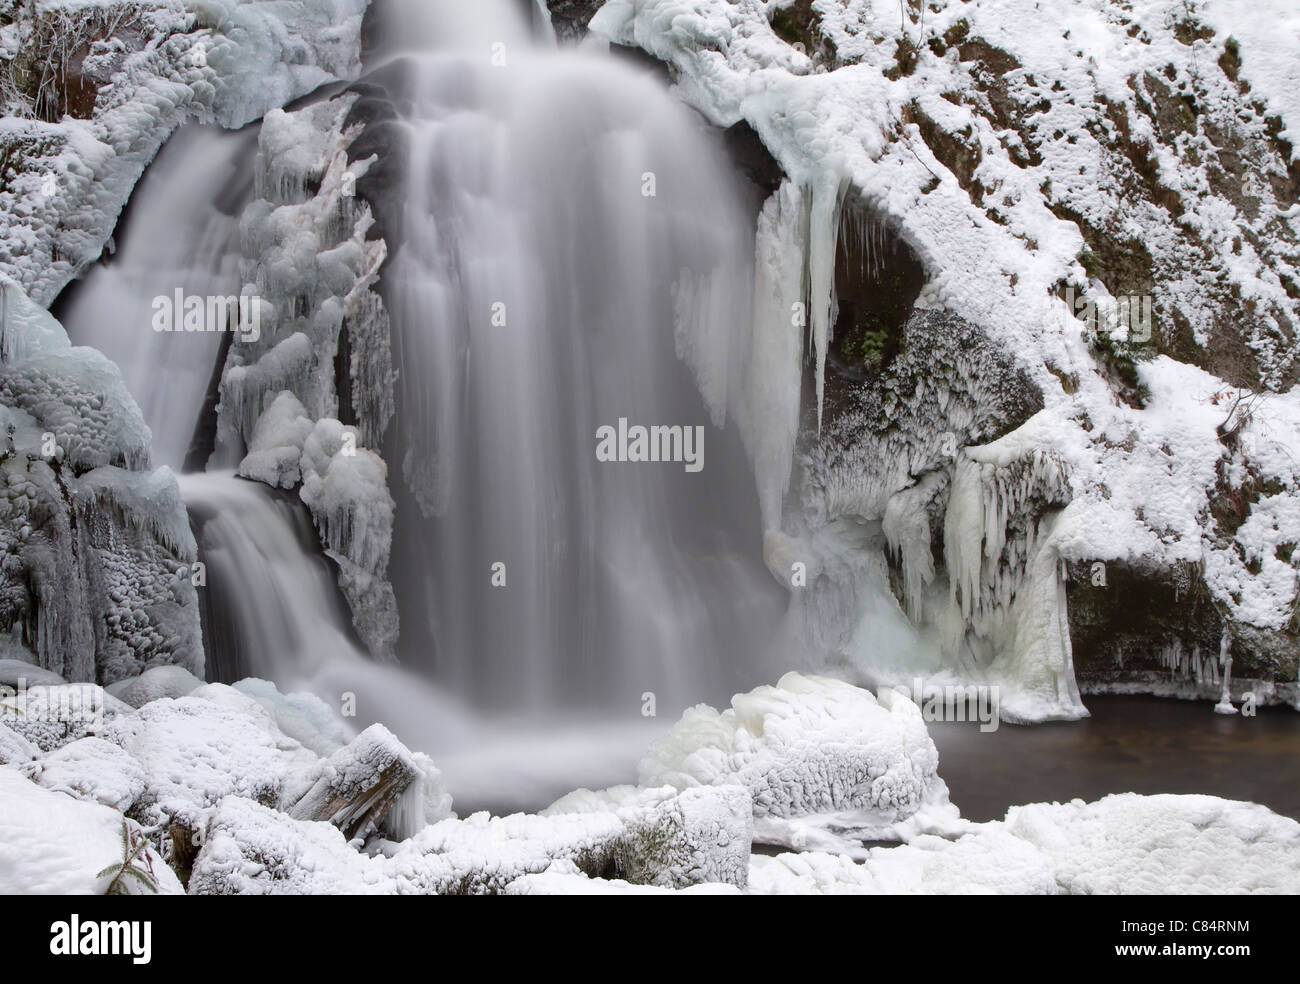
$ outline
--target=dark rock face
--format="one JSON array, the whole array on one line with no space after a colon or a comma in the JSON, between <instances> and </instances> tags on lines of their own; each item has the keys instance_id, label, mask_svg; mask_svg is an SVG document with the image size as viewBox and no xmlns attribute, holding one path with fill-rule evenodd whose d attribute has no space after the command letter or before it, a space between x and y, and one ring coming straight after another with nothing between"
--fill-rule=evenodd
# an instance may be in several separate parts
<instances>
[{"instance_id":1,"label":"dark rock face","mask_svg":"<svg viewBox=\"0 0 1300 984\"><path fill-rule=\"evenodd\" d=\"M882 343L880 363L864 368L861 381L844 380L834 389L828 373L826 409L819 438L811 414L802 439L802 502L811 515L829 519L847 513L879 519L890 495L929 472L950 467L959 448L987 443L1014 429L1043 407L1041 394L1012 354L1000 348L981 327L947 311L925 309L915 311Z\"/></svg>"},{"instance_id":2,"label":"dark rock face","mask_svg":"<svg viewBox=\"0 0 1300 984\"><path fill-rule=\"evenodd\" d=\"M570 41L579 40L586 36L589 22L603 4L603 0L548 0L548 7L550 11L552 23L559 41Z\"/></svg>"},{"instance_id":3,"label":"dark rock face","mask_svg":"<svg viewBox=\"0 0 1300 984\"><path fill-rule=\"evenodd\" d=\"M1071 563L1068 570L1067 590L1070 628L1077 680L1084 693L1112 691L1166 694L1189 697L1218 697L1221 691L1219 656L1225 620L1212 601L1196 565L1185 564L1162 568L1109 562L1105 564ZM1238 701L1246 690L1253 691L1262 703L1286 697L1296 678L1300 641L1294 633L1268 632L1237 624L1228 624L1231 641L1231 694Z\"/></svg>"}]
</instances>

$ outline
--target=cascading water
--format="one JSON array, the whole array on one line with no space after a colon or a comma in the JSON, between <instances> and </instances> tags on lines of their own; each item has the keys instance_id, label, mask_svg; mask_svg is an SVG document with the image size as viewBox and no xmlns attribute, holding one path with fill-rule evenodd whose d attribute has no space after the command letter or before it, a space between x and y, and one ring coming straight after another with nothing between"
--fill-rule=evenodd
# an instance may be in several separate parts
<instances>
[{"instance_id":1,"label":"cascading water","mask_svg":"<svg viewBox=\"0 0 1300 984\"><path fill-rule=\"evenodd\" d=\"M394 360L399 372L398 413L386 449L399 506L392 572L402 614L403 663L430 666L436 679L484 707L638 709L648 692L670 713L698 700L723 698L762 675L760 654L783 610L782 597L762 565L754 481L734 433L716 428L679 354L698 364L718 364L705 349L739 333L751 315L753 230L730 173L701 121L648 76L605 56L532 45L521 5L497 2L389 5L389 16L427 13L426 35L404 20L399 56L371 76L389 89L405 158L403 204L382 285L394 329ZM620 422L704 433L702 465L597 461L597 431Z\"/></svg>"},{"instance_id":2,"label":"cascading water","mask_svg":"<svg viewBox=\"0 0 1300 984\"><path fill-rule=\"evenodd\" d=\"M380 282L392 319L399 406L384 447L398 516L390 572L402 615L401 667L378 666L364 657L305 510L290 495L223 473L185 475L181 483L208 576L202 612L210 677L264 676L285 690L310 689L333 706L354 697L358 728L378 720L437 761L461 807L535 808L569 789L631 780L641 751L691 702L720 701L772 676L764 657L778 635L787 600L762 564L760 518L752 475L734 426L721 427L729 388L727 347L750 317L754 230L708 128L654 80L606 56L533 43L526 4L417 1L386 4L377 37L387 60L365 81L383 86L399 112L404 185L376 204L391 253ZM101 347L121 363L155 433L156 462L182 467L219 353L220 333L163 335L150 330L150 299L180 287L190 294L233 294L239 289L238 209L253 163L248 138L195 127L179 133L150 171L132 205L118 257L71 290L63 313L77 341ZM681 461L599 461L597 428L670 426L704 443L678 444ZM651 693L658 719L643 717Z\"/></svg>"},{"instance_id":3,"label":"cascading water","mask_svg":"<svg viewBox=\"0 0 1300 984\"><path fill-rule=\"evenodd\" d=\"M248 163L255 148L254 135L193 124L177 132L164 147L139 184L121 227L116 255L86 274L56 311L74 344L94 346L117 363L151 430L154 463L179 469L184 465L204 409L204 398L225 336L223 332L161 332L153 330L154 298L162 296L171 301L177 288L187 296L238 296L241 282L239 216L253 185Z\"/></svg>"}]
</instances>

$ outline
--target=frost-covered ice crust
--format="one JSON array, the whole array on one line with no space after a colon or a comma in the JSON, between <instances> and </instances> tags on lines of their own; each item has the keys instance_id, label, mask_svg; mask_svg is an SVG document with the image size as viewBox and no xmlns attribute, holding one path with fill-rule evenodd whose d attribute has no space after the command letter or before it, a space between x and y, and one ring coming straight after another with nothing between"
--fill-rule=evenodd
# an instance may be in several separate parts
<instances>
[{"instance_id":1,"label":"frost-covered ice crust","mask_svg":"<svg viewBox=\"0 0 1300 984\"><path fill-rule=\"evenodd\" d=\"M959 824L957 810L949 805L947 787L937 774L938 754L916 705L893 690L881 689L879 700L869 692L838 680L788 673L773 687L761 687L733 698L731 707L721 713L703 704L689 710L670 733L652 747L639 768L641 786L668 785L679 789L740 784L751 796L757 841L803 848L821 845L849 848L865 840L893 839L926 829L949 829Z\"/></svg>"},{"instance_id":2,"label":"frost-covered ice crust","mask_svg":"<svg viewBox=\"0 0 1300 984\"><path fill-rule=\"evenodd\" d=\"M642 48L671 66L679 94L717 124L750 123L788 177L758 222L758 309L752 336L723 347L702 339L685 351L711 402L735 413L755 464L773 571L786 584L794 560L827 577L802 600L818 642L876 679L924 672L1001 685L1006 717L1024 721L1083 716L1071 636L1086 627L1093 683L1217 698L1224 687L1218 640L1226 624L1235 661L1230 695L1296 701L1300 498L1297 376L1300 329L1300 206L1297 201L1294 11L1283 1L1257 5L1248 18L1231 4L1088 0L1046 15L1034 0L927 4L923 22L891 0L814 1L805 7L757 0L609 0L590 22L593 34ZM888 434L877 440L868 421L827 404L827 362L836 314L836 244L849 201L908 245L923 266L926 280L883 393L849 385L847 391ZM1098 575L1126 573L1200 613L1196 631L1174 627L1158 642L1081 618L1113 618L1123 603L1100 596L1072 622L1067 600ZM922 631L910 666L890 667L856 626L887 599L887 551L903 610ZM1104 316L1130 295L1153 300L1152 337L1120 327L1103 335L1077 317L1066 290L1091 298ZM987 389L1004 390L1009 356L1041 399L1039 413L1007 417ZM806 354L815 371L815 419L800 422L801 363ZM979 337L980 345L945 345L925 328ZM793 467L801 482L797 502L783 502ZM807 329L791 321L792 304L807 302ZM907 366L909 336L929 358ZM730 373L709 362L719 350L735 361Z\"/></svg>"},{"instance_id":3,"label":"frost-covered ice crust","mask_svg":"<svg viewBox=\"0 0 1300 984\"><path fill-rule=\"evenodd\" d=\"M183 671L203 673L197 597L190 576L197 552L174 474L166 467L150 470L150 434L115 365L94 349L72 346L60 324L11 281L1 278L3 333L0 343L0 437L2 494L0 505L0 625L4 654L71 680L109 684L154 666L173 665Z\"/></svg>"},{"instance_id":4,"label":"frost-covered ice crust","mask_svg":"<svg viewBox=\"0 0 1300 984\"><path fill-rule=\"evenodd\" d=\"M247 450L238 473L276 487L296 489L311 513L326 552L339 565L339 584L352 609L354 626L374 658L391 662L399 630L395 597L387 576L395 506L388 490L386 461L371 449L379 445L393 412L393 383L387 313L373 287L387 252L384 240L367 238L373 222L370 207L354 190L376 158L349 161L349 148L363 128L347 121L357 97L347 94L294 112L271 111L261 125L257 166L258 196L242 216L245 292L262 304L260 339L232 347L222 373L217 437L222 447ZM338 419L343 404L354 409L356 425L345 427ZM337 379L335 362L348 354L344 379Z\"/></svg>"},{"instance_id":5,"label":"frost-covered ice crust","mask_svg":"<svg viewBox=\"0 0 1300 984\"><path fill-rule=\"evenodd\" d=\"M0 88L4 103L0 134L6 165L16 172L0 193L0 209L8 219L0 230L0 271L18 282L41 304L49 304L68 281L99 256L134 185L163 142L185 120L195 118L235 129L330 81L355 77L360 68L360 28L368 0L216 0L199 4L182 0L40 0L0 31L0 60L14 81ZM51 71L62 73L65 92L40 84Z\"/></svg>"}]
</instances>

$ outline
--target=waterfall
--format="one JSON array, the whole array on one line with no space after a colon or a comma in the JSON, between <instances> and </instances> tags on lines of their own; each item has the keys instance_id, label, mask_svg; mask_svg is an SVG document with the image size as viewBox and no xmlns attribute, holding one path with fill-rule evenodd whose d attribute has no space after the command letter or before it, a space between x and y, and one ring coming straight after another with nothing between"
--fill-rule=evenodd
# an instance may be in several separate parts
<instances>
[{"instance_id":1,"label":"waterfall","mask_svg":"<svg viewBox=\"0 0 1300 984\"><path fill-rule=\"evenodd\" d=\"M253 134L193 124L178 131L166 144L137 187L119 228L115 254L96 266L68 291L56 311L74 344L94 346L117 363L153 434L153 462L179 470L184 464L204 410L205 396L226 334L219 332L157 332L152 328L154 298L171 297L177 289L196 297L239 295L240 283L239 215L252 187L251 159L255 149Z\"/></svg>"},{"instance_id":2,"label":"waterfall","mask_svg":"<svg viewBox=\"0 0 1300 984\"><path fill-rule=\"evenodd\" d=\"M398 411L385 452L399 509L391 573L402 612L402 662L429 667L436 679L488 708L602 707L635 714L648 692L664 710L725 696L762 678L760 654L783 613L784 599L764 569L755 485L734 427L724 427L733 339L747 335L753 291L753 227L734 186L736 182L707 127L652 78L607 56L528 42L527 7L516 3L444 3L430 7L423 52L413 52L419 25L403 31L399 54L377 73L400 117L394 151L405 155L400 230L389 229L391 258L381 284L392 322ZM703 469L694 473L679 462L598 462L597 430L620 422L704 433Z\"/></svg>"},{"instance_id":3,"label":"waterfall","mask_svg":"<svg viewBox=\"0 0 1300 984\"><path fill-rule=\"evenodd\" d=\"M401 614L400 667L378 666L365 657L308 514L296 496L224 473L187 474L180 479L208 581L200 591L209 677L228 681L252 674L355 710L357 728L381 720L412 747L434 755L461 807L536 808L569 789L631 780L641 751L690 703L726 701L795 661L780 641L788 597L766 571L755 480L731 410L765 400L739 370L734 348L750 331L755 230L715 134L650 76L600 52L558 48L549 34L533 40L532 7L514 0L386 3L375 36L380 60L363 86L383 88L397 110L401 183L375 203L390 253L380 285L392 324L398 407L383 447L398 511L390 572ZM250 137L196 126L177 132L133 197L117 254L67 294L63 315L76 342L99 346L121 365L154 433L155 460L179 469L206 460L190 444L211 422L205 402L223 334L153 332L151 299L181 288L190 296L239 293L239 213L248 196L254 152ZM664 460L600 460L597 438L608 427L621 457L635 428L662 428Z\"/></svg>"}]
</instances>

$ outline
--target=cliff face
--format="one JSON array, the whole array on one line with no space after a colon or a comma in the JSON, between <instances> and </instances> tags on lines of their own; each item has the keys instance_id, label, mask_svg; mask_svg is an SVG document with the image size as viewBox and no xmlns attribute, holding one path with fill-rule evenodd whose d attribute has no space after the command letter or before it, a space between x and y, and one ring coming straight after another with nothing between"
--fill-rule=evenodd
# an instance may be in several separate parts
<instances>
[{"instance_id":1,"label":"cliff face","mask_svg":"<svg viewBox=\"0 0 1300 984\"><path fill-rule=\"evenodd\" d=\"M5 653L72 679L109 684L159 665L175 664L201 675L204 663L196 591L196 552L174 475L167 469L149 470L149 433L115 366L93 348L72 347L59 324L10 281L4 279L0 373L0 421L4 422L0 461L0 631L5 637Z\"/></svg>"},{"instance_id":2,"label":"cliff face","mask_svg":"<svg viewBox=\"0 0 1300 984\"><path fill-rule=\"evenodd\" d=\"M802 200L791 248L775 259L803 279L780 304L806 303L802 400L787 412L799 430L780 530L768 533L779 554L815 553L820 531L855 524L853 556L820 557L834 602L808 601L820 620L834 610L845 628L862 616L860 578L876 552L888 552L893 590L923 636L938 637L939 666L1023 690L1033 664L1088 687L1218 695L1231 655L1234 693L1295 700L1299 515L1300 220L1295 69L1280 54L1297 25L1282 3L1245 22L1229 3L1079 3L1047 16L1030 0L727 3L716 0L611 1L590 19L590 32L647 51L667 64L681 96L722 127L743 121L756 132ZM878 649L846 628L823 642L866 675L881 671ZM1052 625L1028 626L1020 599L1051 597ZM945 354L916 329L943 321L960 352ZM1056 692L1043 713L1069 715L1074 702ZM924 520L905 529L899 517L919 503ZM1007 414L999 401L1019 392L1024 412ZM1063 632L1065 648L1044 641Z\"/></svg>"}]
</instances>

